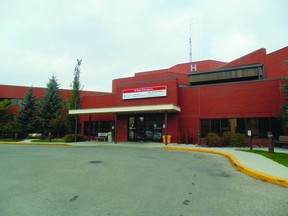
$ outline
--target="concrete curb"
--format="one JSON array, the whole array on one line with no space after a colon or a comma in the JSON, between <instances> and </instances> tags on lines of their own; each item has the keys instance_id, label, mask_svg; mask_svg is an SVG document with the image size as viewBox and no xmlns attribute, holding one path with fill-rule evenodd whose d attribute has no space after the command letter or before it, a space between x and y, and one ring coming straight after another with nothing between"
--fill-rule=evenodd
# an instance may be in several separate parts
<instances>
[{"instance_id":1,"label":"concrete curb","mask_svg":"<svg viewBox=\"0 0 288 216\"><path fill-rule=\"evenodd\" d=\"M40 146L72 146L68 144L64 144L60 143L62 144L50 143L41 143L25 142L0 142L0 144L11 145L25 145Z\"/></svg>"},{"instance_id":2,"label":"concrete curb","mask_svg":"<svg viewBox=\"0 0 288 216\"><path fill-rule=\"evenodd\" d=\"M216 154L224 156L229 159L233 166L238 170L254 178L277 185L284 187L288 187L288 179L285 179L273 176L260 172L257 171L243 165L232 155L228 153L224 152L206 149L196 148L179 147L175 147L165 146L164 149L167 150L175 150L188 151L192 151L208 153Z\"/></svg>"}]
</instances>

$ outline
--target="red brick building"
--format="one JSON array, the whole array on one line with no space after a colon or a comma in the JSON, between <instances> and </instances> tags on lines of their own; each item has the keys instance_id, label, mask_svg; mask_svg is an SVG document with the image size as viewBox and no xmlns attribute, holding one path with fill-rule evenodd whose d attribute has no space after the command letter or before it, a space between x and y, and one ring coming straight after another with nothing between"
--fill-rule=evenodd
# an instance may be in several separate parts
<instances>
[{"instance_id":1,"label":"red brick building","mask_svg":"<svg viewBox=\"0 0 288 216\"><path fill-rule=\"evenodd\" d=\"M112 132L115 141L150 141L161 142L163 135L167 134L172 135L172 142L179 142L181 137L189 135L191 143L196 143L199 132L203 138L210 132L215 132L220 135L227 131L233 131L247 134L247 130L251 130L253 138L267 138L267 131L272 131L275 137L282 133L280 124L276 117L281 111L281 104L285 103L285 99L280 89L282 83L281 78L288 76L288 46L268 54L263 48L248 54L228 63L211 60L200 61L189 63L179 64L166 69L135 73L133 77L114 79L112 83L112 93L82 91L82 110L69 110L70 114L81 115L81 132L89 137L97 137L99 133ZM0 99L9 99L15 104L19 104L27 92L29 87L0 85ZM45 88L34 88L34 93L40 100L44 93ZM63 100L68 96L71 90L61 90Z\"/></svg>"},{"instance_id":2,"label":"red brick building","mask_svg":"<svg viewBox=\"0 0 288 216\"><path fill-rule=\"evenodd\" d=\"M280 124L276 117L281 111L281 106L284 102L284 98L280 89L281 78L288 76L288 66L286 62L288 58L288 47L267 54L263 48L248 54L228 63L210 60L179 64L167 69L136 73L131 77L112 80L112 93L82 97L82 110L70 110L70 114L76 114L81 115L82 133L88 136L95 136L99 133L105 133L111 131L117 141L161 141L162 135L167 134L172 135L172 142L179 142L180 138L188 133L193 143L197 142L198 132L203 137L210 132L215 132L220 135L227 131L234 131L247 134L247 130L251 130L253 138L267 138L267 131L272 131L275 137L282 133Z\"/></svg>"},{"instance_id":3,"label":"red brick building","mask_svg":"<svg viewBox=\"0 0 288 216\"><path fill-rule=\"evenodd\" d=\"M13 112L17 112L19 106L22 102L30 87L24 86L3 85L0 85L0 100L4 100L6 99L10 100L11 104L13 105L12 110L13 108ZM43 97L45 93L45 88L35 87L33 87L33 95L36 96L38 100L42 100ZM71 90L64 89L60 89L60 93L63 100L67 99L67 97L71 94ZM86 91L82 91L82 97L97 95L101 92Z\"/></svg>"}]
</instances>

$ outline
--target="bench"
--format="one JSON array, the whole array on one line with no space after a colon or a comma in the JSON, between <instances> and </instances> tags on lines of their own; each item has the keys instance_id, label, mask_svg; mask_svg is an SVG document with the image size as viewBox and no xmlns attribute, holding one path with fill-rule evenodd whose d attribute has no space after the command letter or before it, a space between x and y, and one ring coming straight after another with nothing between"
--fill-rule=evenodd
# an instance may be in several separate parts
<instances>
[{"instance_id":1,"label":"bench","mask_svg":"<svg viewBox=\"0 0 288 216\"><path fill-rule=\"evenodd\" d=\"M98 135L99 136L95 137L95 141L100 141L98 140L106 141L106 140L108 137L108 133L98 133Z\"/></svg>"},{"instance_id":2,"label":"bench","mask_svg":"<svg viewBox=\"0 0 288 216\"><path fill-rule=\"evenodd\" d=\"M281 149L283 145L284 145L288 146L288 136L279 136L279 139L275 141L273 141L275 147L276 145L279 146Z\"/></svg>"}]
</instances>

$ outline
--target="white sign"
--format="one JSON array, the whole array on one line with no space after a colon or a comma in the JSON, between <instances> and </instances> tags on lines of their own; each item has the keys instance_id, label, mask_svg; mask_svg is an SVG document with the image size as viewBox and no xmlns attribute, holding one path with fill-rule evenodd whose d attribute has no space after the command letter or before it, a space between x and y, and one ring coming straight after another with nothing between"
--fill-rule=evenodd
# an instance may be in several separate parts
<instances>
[{"instance_id":1,"label":"white sign","mask_svg":"<svg viewBox=\"0 0 288 216\"><path fill-rule=\"evenodd\" d=\"M147 87L141 88L129 89L123 90L122 94L122 98L123 100L130 99L146 98L159 97L163 97L167 96L167 86L158 86L154 87Z\"/></svg>"},{"instance_id":2,"label":"white sign","mask_svg":"<svg viewBox=\"0 0 288 216\"><path fill-rule=\"evenodd\" d=\"M190 67L190 72L197 71L197 64L193 64L195 65L191 64Z\"/></svg>"},{"instance_id":3,"label":"white sign","mask_svg":"<svg viewBox=\"0 0 288 216\"><path fill-rule=\"evenodd\" d=\"M252 134L251 130L249 130L248 129L247 134L249 137L253 135Z\"/></svg>"}]
</instances>

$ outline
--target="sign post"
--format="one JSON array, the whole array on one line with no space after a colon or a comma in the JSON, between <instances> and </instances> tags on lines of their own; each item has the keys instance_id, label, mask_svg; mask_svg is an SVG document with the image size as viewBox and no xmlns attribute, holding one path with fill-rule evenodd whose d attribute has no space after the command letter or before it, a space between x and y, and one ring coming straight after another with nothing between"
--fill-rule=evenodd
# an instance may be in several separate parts
<instances>
[{"instance_id":1,"label":"sign post","mask_svg":"<svg viewBox=\"0 0 288 216\"><path fill-rule=\"evenodd\" d=\"M267 133L268 139L268 147L269 153L274 153L274 148L272 139L273 135L272 132L268 131L268 135Z\"/></svg>"},{"instance_id":2,"label":"sign post","mask_svg":"<svg viewBox=\"0 0 288 216\"><path fill-rule=\"evenodd\" d=\"M252 151L252 133L250 129L249 131L248 129L247 134L249 138L250 151L251 149Z\"/></svg>"}]
</instances>

